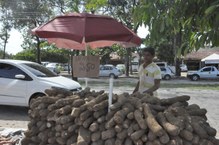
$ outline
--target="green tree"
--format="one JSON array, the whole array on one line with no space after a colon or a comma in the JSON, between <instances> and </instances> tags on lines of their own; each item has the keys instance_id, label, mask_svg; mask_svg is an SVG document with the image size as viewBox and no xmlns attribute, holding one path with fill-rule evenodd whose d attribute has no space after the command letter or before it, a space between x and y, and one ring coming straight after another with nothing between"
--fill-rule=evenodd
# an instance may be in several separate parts
<instances>
[{"instance_id":1,"label":"green tree","mask_svg":"<svg viewBox=\"0 0 219 145\"><path fill-rule=\"evenodd\" d=\"M167 64L174 64L174 54L173 50L172 45L168 44L160 44L160 45L156 47L157 53L157 55L158 59L164 61L169 63Z\"/></svg>"},{"instance_id":2,"label":"green tree","mask_svg":"<svg viewBox=\"0 0 219 145\"><path fill-rule=\"evenodd\" d=\"M10 10L10 14L7 19L11 21L14 25L13 26L21 32L24 38L24 42L21 46L25 49L31 49L36 48L37 50L37 62L40 63L40 57L41 51L40 46L45 41L31 34L31 30L36 27L42 25L42 24L47 22L51 19L56 15L58 15L69 12L78 12L82 9L84 9L85 1L77 0L71 1L73 0L55 0L51 1L31 0L25 0L13 1L1 0L0 3L1 4L7 5L8 9Z\"/></svg>"},{"instance_id":3,"label":"green tree","mask_svg":"<svg viewBox=\"0 0 219 145\"><path fill-rule=\"evenodd\" d=\"M69 61L69 57L68 53L69 54L68 50L61 49L55 48L48 48L46 49L42 49L41 52L41 57L42 61L56 62L61 63L67 63ZM20 52L18 53L12 58L22 60L27 60L37 62L37 56L36 58L37 54L36 56L37 52L36 49L27 49Z\"/></svg>"},{"instance_id":4,"label":"green tree","mask_svg":"<svg viewBox=\"0 0 219 145\"><path fill-rule=\"evenodd\" d=\"M53 1L48 1L49 5L53 7L56 11L56 13L60 14L64 14L68 12L80 12L80 8L81 10L83 5L84 5L84 1L82 0L72 0L74 1L70 0L51 0Z\"/></svg>"},{"instance_id":5,"label":"green tree","mask_svg":"<svg viewBox=\"0 0 219 145\"><path fill-rule=\"evenodd\" d=\"M12 24L10 22L7 18L7 17L9 13L8 9L7 11L8 7L8 6L3 3L0 3L0 12L1 16L0 14L1 18L0 17L1 21L0 36L1 47L3 50L3 54L2 58L5 59L6 55L6 46L8 42L8 40L10 36L9 32L10 32L12 28Z\"/></svg>"},{"instance_id":6,"label":"green tree","mask_svg":"<svg viewBox=\"0 0 219 145\"><path fill-rule=\"evenodd\" d=\"M53 16L54 16L54 10L49 7L49 3L47 1L35 0L23 0L15 1L1 0L0 3L6 7L10 13L8 15L6 19L12 23L14 28L19 30L21 32L25 39L23 40L25 41L23 46L25 46L25 48L36 48L38 53L37 54L37 62L40 63L40 39L37 37L32 35L30 31L34 28L46 22ZM33 42L35 42L35 45L33 45Z\"/></svg>"},{"instance_id":7,"label":"green tree","mask_svg":"<svg viewBox=\"0 0 219 145\"><path fill-rule=\"evenodd\" d=\"M111 46L113 47L106 47L98 49L91 50L90 48L88 51L88 53L92 55L99 55L101 59L100 58L100 63L103 64L108 64L111 58L110 55L112 52L116 52L122 59L126 54L125 54L126 52L124 48L123 50L120 46L116 45Z\"/></svg>"},{"instance_id":8,"label":"green tree","mask_svg":"<svg viewBox=\"0 0 219 145\"><path fill-rule=\"evenodd\" d=\"M48 47L50 48L42 49L41 53L41 57L42 61L56 62L61 63L65 63L69 62L69 50L56 48L57 47Z\"/></svg>"},{"instance_id":9,"label":"green tree","mask_svg":"<svg viewBox=\"0 0 219 145\"><path fill-rule=\"evenodd\" d=\"M15 56L14 54L13 59L23 60L27 60L30 61L37 62L36 55L36 49L28 49L26 50L22 50L24 51L18 52Z\"/></svg>"},{"instance_id":10,"label":"green tree","mask_svg":"<svg viewBox=\"0 0 219 145\"><path fill-rule=\"evenodd\" d=\"M12 54L9 54L5 52L2 50L0 50L0 58L4 58L3 57L5 54L5 58L9 59L12 58Z\"/></svg>"},{"instance_id":11,"label":"green tree","mask_svg":"<svg viewBox=\"0 0 219 145\"><path fill-rule=\"evenodd\" d=\"M8 22L3 20L2 23L3 23L2 27L0 31L0 39L3 41L0 43L4 45L1 45L3 49L3 57L1 58L5 59L6 55L5 56L6 52L6 46L8 42L8 40L10 36L9 31L10 33L11 27L11 26Z\"/></svg>"},{"instance_id":12,"label":"green tree","mask_svg":"<svg viewBox=\"0 0 219 145\"><path fill-rule=\"evenodd\" d=\"M87 0L86 6L87 10L93 12L91 13L96 13L107 14L113 17L119 21L120 22L121 22L129 28L135 32L137 32L137 30L139 27L139 23L134 24L133 17L133 13L136 8L136 7L138 4L138 2L134 0L94 0ZM125 61L126 63L126 76L129 76L129 66L131 59L131 52L137 51L136 50L136 48L129 48L124 50L128 51L126 53Z\"/></svg>"},{"instance_id":13,"label":"green tree","mask_svg":"<svg viewBox=\"0 0 219 145\"><path fill-rule=\"evenodd\" d=\"M206 19L207 13L206 13L212 5L218 4L218 1L214 0L210 1L182 0L173 0L169 1L159 0L153 1L155 0L150 0L144 1L142 0L135 10L134 16L136 24L137 23L148 25L150 33L146 39L147 39L146 43L149 45L171 44L174 52L177 75L179 75L179 60L181 55L194 49L198 49L206 44L212 43L212 45L216 45L215 41L218 37L218 31L215 32L215 30L218 30L218 26L214 25L219 21L213 22L211 21L213 20L218 19L218 11L218 6L215 8L214 6L213 12L210 12L209 18Z\"/></svg>"},{"instance_id":14,"label":"green tree","mask_svg":"<svg viewBox=\"0 0 219 145\"><path fill-rule=\"evenodd\" d=\"M219 36L219 2L218 0L202 1L193 1L189 3L191 3L191 6L189 10L188 8L188 13L190 14L185 24L188 28L189 25L190 27L193 26L193 30L191 34L190 45L197 49L205 45L205 44L209 44L213 47L215 46L219 46L219 40L218 42ZM193 13L191 15L191 9Z\"/></svg>"}]
</instances>

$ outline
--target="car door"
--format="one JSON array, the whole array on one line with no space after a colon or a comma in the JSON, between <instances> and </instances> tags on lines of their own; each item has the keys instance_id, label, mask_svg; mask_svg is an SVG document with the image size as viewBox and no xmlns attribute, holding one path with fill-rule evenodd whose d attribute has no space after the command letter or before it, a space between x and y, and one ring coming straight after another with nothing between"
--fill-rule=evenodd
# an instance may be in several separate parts
<instances>
[{"instance_id":1,"label":"car door","mask_svg":"<svg viewBox=\"0 0 219 145\"><path fill-rule=\"evenodd\" d=\"M110 72L110 67L108 66L104 66L103 72L103 76L109 76Z\"/></svg>"},{"instance_id":2,"label":"car door","mask_svg":"<svg viewBox=\"0 0 219 145\"><path fill-rule=\"evenodd\" d=\"M99 71L99 76L103 76L104 68L104 66L100 66Z\"/></svg>"},{"instance_id":3,"label":"car door","mask_svg":"<svg viewBox=\"0 0 219 145\"><path fill-rule=\"evenodd\" d=\"M217 72L216 68L212 67L211 66L210 78L217 78Z\"/></svg>"},{"instance_id":4,"label":"car door","mask_svg":"<svg viewBox=\"0 0 219 145\"><path fill-rule=\"evenodd\" d=\"M166 73L166 68L162 67L160 67L161 73L162 79Z\"/></svg>"},{"instance_id":5,"label":"car door","mask_svg":"<svg viewBox=\"0 0 219 145\"><path fill-rule=\"evenodd\" d=\"M9 105L21 105L25 103L26 94L27 82L26 80L25 80L18 79L14 76L19 74L22 75L26 75L24 72L17 67L13 65L5 63L0 63L0 104Z\"/></svg>"},{"instance_id":6,"label":"car door","mask_svg":"<svg viewBox=\"0 0 219 145\"><path fill-rule=\"evenodd\" d=\"M212 68L210 67L207 67L203 68L201 71L200 69L201 74L200 72L200 78L211 78L211 74L212 76L211 72Z\"/></svg>"}]
</instances>

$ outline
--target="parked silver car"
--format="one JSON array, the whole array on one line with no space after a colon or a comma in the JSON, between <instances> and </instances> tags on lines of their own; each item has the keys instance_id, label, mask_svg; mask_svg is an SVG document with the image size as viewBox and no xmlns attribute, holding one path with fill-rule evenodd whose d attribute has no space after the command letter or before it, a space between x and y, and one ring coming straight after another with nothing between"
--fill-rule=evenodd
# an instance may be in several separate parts
<instances>
[{"instance_id":1,"label":"parked silver car","mask_svg":"<svg viewBox=\"0 0 219 145\"><path fill-rule=\"evenodd\" d=\"M49 63L46 65L46 69L47 68L53 72L56 72L54 73L59 74L61 71L61 64L57 63Z\"/></svg>"},{"instance_id":2,"label":"parked silver car","mask_svg":"<svg viewBox=\"0 0 219 145\"><path fill-rule=\"evenodd\" d=\"M118 69L124 74L125 72L125 67L126 69L125 64L117 64L116 67Z\"/></svg>"},{"instance_id":3,"label":"parked silver car","mask_svg":"<svg viewBox=\"0 0 219 145\"><path fill-rule=\"evenodd\" d=\"M206 66L196 71L188 71L187 76L190 80L194 81L198 81L200 79L219 79L219 70L214 66Z\"/></svg>"},{"instance_id":4,"label":"parked silver car","mask_svg":"<svg viewBox=\"0 0 219 145\"><path fill-rule=\"evenodd\" d=\"M161 73L162 79L167 80L169 80L175 76L175 75L172 70L168 67L160 67L161 71Z\"/></svg>"},{"instance_id":5,"label":"parked silver car","mask_svg":"<svg viewBox=\"0 0 219 145\"><path fill-rule=\"evenodd\" d=\"M187 72L188 70L187 65L185 64L180 64L180 70L183 72Z\"/></svg>"},{"instance_id":6,"label":"parked silver car","mask_svg":"<svg viewBox=\"0 0 219 145\"><path fill-rule=\"evenodd\" d=\"M111 77L118 78L118 76L122 75L122 72L114 66L112 65L100 65L99 76L102 77Z\"/></svg>"}]
</instances>

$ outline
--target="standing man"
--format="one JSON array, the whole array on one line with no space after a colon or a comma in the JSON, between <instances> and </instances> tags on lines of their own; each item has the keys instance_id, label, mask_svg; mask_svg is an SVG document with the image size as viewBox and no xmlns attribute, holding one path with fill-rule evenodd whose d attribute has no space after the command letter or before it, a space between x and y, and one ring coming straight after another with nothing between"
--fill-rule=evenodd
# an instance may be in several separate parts
<instances>
[{"instance_id":1,"label":"standing man","mask_svg":"<svg viewBox=\"0 0 219 145\"><path fill-rule=\"evenodd\" d=\"M159 67L153 61L154 56L155 58L155 52L154 48L150 47L148 47L143 49L143 54L144 60L143 64L140 65L139 70L139 80L133 92L133 93L137 92L151 94L149 95L157 96L156 91L160 86L161 76L161 71Z\"/></svg>"}]
</instances>

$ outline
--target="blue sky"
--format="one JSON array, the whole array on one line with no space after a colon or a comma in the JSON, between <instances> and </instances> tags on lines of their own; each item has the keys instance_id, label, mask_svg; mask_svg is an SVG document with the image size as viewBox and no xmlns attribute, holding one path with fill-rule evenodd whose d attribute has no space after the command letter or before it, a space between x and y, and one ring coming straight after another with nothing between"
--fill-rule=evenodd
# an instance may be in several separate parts
<instances>
[{"instance_id":1,"label":"blue sky","mask_svg":"<svg viewBox=\"0 0 219 145\"><path fill-rule=\"evenodd\" d=\"M21 48L21 46L23 40L22 36L17 30L13 29L10 34L10 37L6 47L6 52L10 54L16 54L24 49ZM148 33L147 29L145 27L141 27L138 29L138 33L137 33L139 37L144 38L145 38L145 37Z\"/></svg>"}]
</instances>

